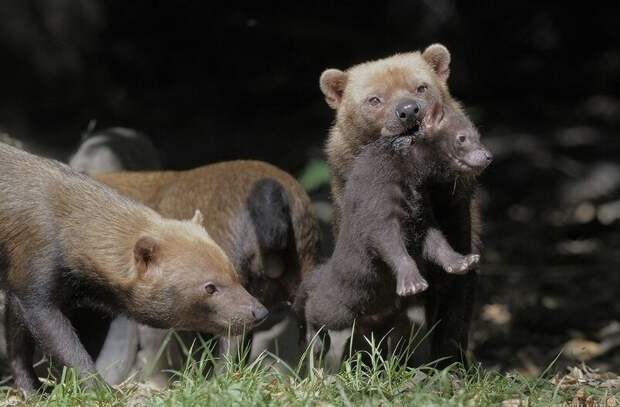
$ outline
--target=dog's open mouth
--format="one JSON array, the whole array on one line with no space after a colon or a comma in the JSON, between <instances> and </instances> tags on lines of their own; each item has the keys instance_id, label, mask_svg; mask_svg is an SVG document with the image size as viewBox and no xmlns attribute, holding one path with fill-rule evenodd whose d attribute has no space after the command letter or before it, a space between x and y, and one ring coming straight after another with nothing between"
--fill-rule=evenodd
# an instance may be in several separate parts
<instances>
[{"instance_id":1,"label":"dog's open mouth","mask_svg":"<svg viewBox=\"0 0 620 407\"><path fill-rule=\"evenodd\" d=\"M422 135L421 128L421 123L418 121L416 121L413 126L410 127L406 129L402 132L396 135L396 137L407 136L409 136L418 137Z\"/></svg>"}]
</instances>

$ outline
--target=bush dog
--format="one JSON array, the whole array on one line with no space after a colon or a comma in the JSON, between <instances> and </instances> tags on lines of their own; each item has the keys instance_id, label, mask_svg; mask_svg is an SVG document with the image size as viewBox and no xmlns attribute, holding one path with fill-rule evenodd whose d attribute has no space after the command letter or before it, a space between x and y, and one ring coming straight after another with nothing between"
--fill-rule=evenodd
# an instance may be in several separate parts
<instances>
[{"instance_id":1,"label":"bush dog","mask_svg":"<svg viewBox=\"0 0 620 407\"><path fill-rule=\"evenodd\" d=\"M82 377L96 374L95 366L66 317L72 309L82 306L100 307L111 312L124 313L143 323L159 327L173 327L184 330L196 330L222 334L231 330L238 333L264 319L268 311L242 287L230 261L199 223L202 215L197 211L191 221L165 219L154 211L123 196L58 162L37 157L0 143L0 280L7 295L7 343L11 368L16 385L27 392L35 391L38 381L32 366L33 347L35 343L61 365L75 368Z\"/></svg>"},{"instance_id":2,"label":"bush dog","mask_svg":"<svg viewBox=\"0 0 620 407\"><path fill-rule=\"evenodd\" d=\"M97 175L97 179L121 193L139 201L154 209L164 216L181 219L192 213L193 207L198 208L204 215L204 220L210 234L229 257L244 286L270 310L270 318L257 329L263 332L288 314L289 303L293 301L302 275L314 267L319 247L319 234L317 222L311 211L309 198L299 183L287 173L267 163L256 161L231 161L213 164L186 171L140 172L126 172ZM258 341L256 330L253 336L251 357L255 357L270 344L271 339L267 337L264 342ZM161 345L164 335L155 341L152 334L141 331L141 335L150 335L152 345L151 357L155 356ZM223 350L231 348L235 354L236 345L231 338L221 338ZM275 326L274 333L282 327Z\"/></svg>"},{"instance_id":3,"label":"bush dog","mask_svg":"<svg viewBox=\"0 0 620 407\"><path fill-rule=\"evenodd\" d=\"M329 106L336 110L336 120L330 130L326 148L331 174L331 186L335 209L334 229L337 236L343 209L344 189L350 175L354 159L361 152L363 147L380 137L411 134L431 123L433 107L438 104L442 108L462 109L450 94L447 85L450 68L450 53L443 45L435 44L428 47L422 52L410 52L360 64L345 70L329 69L323 72L320 79L320 87ZM457 276L439 272L429 272L427 276L430 287L424 297L427 326L434 327L431 336L431 357L436 360L441 358L440 367L462 360L462 353L467 350L469 329L477 285L477 273L473 271ZM475 177L460 177L456 182L437 182L426 187L433 211L442 231L451 245L457 252L478 254L480 247L480 221ZM431 269L437 266L427 264Z\"/></svg>"},{"instance_id":4,"label":"bush dog","mask_svg":"<svg viewBox=\"0 0 620 407\"><path fill-rule=\"evenodd\" d=\"M447 109L427 130L433 129L432 135L419 139L420 135L403 135L379 138L363 148L356 158L345 188L342 222L333 255L327 263L305 276L294 308L309 325L309 340L323 326L331 332L351 328L355 320L363 320L374 315L390 315L397 307L397 299L389 293L395 288L399 296L415 295L429 287L409 253L438 265L448 273L463 274L479 262L479 255L462 255L454 251L436 225L430 204L424 190L426 183L454 181L457 177L480 173L490 162L491 154L480 144L478 133L462 111Z\"/></svg>"}]
</instances>

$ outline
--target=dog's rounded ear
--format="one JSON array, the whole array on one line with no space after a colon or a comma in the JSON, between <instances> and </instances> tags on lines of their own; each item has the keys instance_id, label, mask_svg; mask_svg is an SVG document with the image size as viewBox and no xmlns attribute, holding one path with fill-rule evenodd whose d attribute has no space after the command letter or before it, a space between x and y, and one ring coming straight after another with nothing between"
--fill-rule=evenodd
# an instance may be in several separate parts
<instances>
[{"instance_id":1,"label":"dog's rounded ear","mask_svg":"<svg viewBox=\"0 0 620 407\"><path fill-rule=\"evenodd\" d=\"M449 77L451 57L447 48L441 44L432 44L426 48L422 54L422 56L426 62L430 65L439 78L445 83Z\"/></svg>"},{"instance_id":2,"label":"dog's rounded ear","mask_svg":"<svg viewBox=\"0 0 620 407\"><path fill-rule=\"evenodd\" d=\"M146 274L148 270L156 261L159 249L159 243L153 238L149 236L141 236L134 246L133 255L134 253L134 260L136 268L141 275Z\"/></svg>"},{"instance_id":3,"label":"dog's rounded ear","mask_svg":"<svg viewBox=\"0 0 620 407\"><path fill-rule=\"evenodd\" d=\"M324 95L327 104L333 109L337 109L340 105L344 91L347 82L348 74L338 69L327 69L321 74L320 81L320 88Z\"/></svg>"}]
</instances>

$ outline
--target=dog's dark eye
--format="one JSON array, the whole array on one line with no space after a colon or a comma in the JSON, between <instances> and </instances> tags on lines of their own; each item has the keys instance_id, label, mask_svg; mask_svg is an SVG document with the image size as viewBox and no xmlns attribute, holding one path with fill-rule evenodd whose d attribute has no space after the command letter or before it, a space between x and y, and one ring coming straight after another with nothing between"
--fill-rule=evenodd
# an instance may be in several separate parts
<instances>
[{"instance_id":1,"label":"dog's dark eye","mask_svg":"<svg viewBox=\"0 0 620 407\"><path fill-rule=\"evenodd\" d=\"M368 103L372 106L377 106L381 104L382 102L380 98L376 96L373 96L368 99Z\"/></svg>"},{"instance_id":2,"label":"dog's dark eye","mask_svg":"<svg viewBox=\"0 0 620 407\"><path fill-rule=\"evenodd\" d=\"M458 136L458 140L460 143L464 143L466 140L466 136L464 135L460 135Z\"/></svg>"},{"instance_id":3,"label":"dog's dark eye","mask_svg":"<svg viewBox=\"0 0 620 407\"><path fill-rule=\"evenodd\" d=\"M419 93L423 93L427 90L428 86L426 85L421 85L419 86L418 86L416 90L418 94Z\"/></svg>"},{"instance_id":4,"label":"dog's dark eye","mask_svg":"<svg viewBox=\"0 0 620 407\"><path fill-rule=\"evenodd\" d=\"M208 283L204 285L205 292L209 295L213 295L218 292L218 290L214 283Z\"/></svg>"}]
</instances>

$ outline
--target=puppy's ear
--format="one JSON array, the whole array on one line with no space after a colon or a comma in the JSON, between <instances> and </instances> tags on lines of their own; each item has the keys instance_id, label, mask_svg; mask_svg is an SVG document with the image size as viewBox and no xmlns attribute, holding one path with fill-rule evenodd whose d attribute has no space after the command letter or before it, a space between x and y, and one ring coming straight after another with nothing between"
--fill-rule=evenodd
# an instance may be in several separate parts
<instances>
[{"instance_id":1,"label":"puppy's ear","mask_svg":"<svg viewBox=\"0 0 620 407\"><path fill-rule=\"evenodd\" d=\"M196 209L194 214L192 218L191 217L191 222L197 225L202 226L203 226L204 221L204 217L200 210L198 209Z\"/></svg>"},{"instance_id":2,"label":"puppy's ear","mask_svg":"<svg viewBox=\"0 0 620 407\"><path fill-rule=\"evenodd\" d=\"M440 44L432 44L426 48L422 54L422 56L427 63L431 66L434 71L443 82L446 82L449 76L451 57L447 48Z\"/></svg>"},{"instance_id":3,"label":"puppy's ear","mask_svg":"<svg viewBox=\"0 0 620 407\"><path fill-rule=\"evenodd\" d=\"M153 266L157 259L159 248L159 243L153 238L149 236L142 236L136 243L133 250L135 266L141 276L148 272L149 268Z\"/></svg>"},{"instance_id":4,"label":"puppy's ear","mask_svg":"<svg viewBox=\"0 0 620 407\"><path fill-rule=\"evenodd\" d=\"M345 87L347 82L348 74L338 69L327 69L321 74L320 81L320 88L324 95L327 104L333 109L337 109L340 105Z\"/></svg>"}]
</instances>

